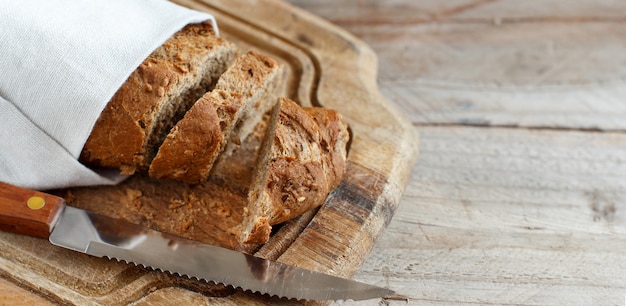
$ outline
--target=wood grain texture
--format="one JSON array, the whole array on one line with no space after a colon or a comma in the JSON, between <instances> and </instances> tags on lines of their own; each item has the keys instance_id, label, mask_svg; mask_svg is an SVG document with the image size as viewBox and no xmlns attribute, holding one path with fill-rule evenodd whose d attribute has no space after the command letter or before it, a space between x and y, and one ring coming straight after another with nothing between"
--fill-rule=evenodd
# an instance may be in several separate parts
<instances>
[{"instance_id":1,"label":"wood grain texture","mask_svg":"<svg viewBox=\"0 0 626 306\"><path fill-rule=\"evenodd\" d=\"M512 1L473 0L461 1L389 1L384 4L373 1L316 1L294 0L293 2L352 32L371 46L380 57L379 83L382 94L392 101L417 124L447 124L617 130L625 129L626 110L622 98L626 93L624 66L626 43L622 38L626 31L623 1L576 1L575 5L561 0L516 2Z\"/></svg>"},{"instance_id":2,"label":"wood grain texture","mask_svg":"<svg viewBox=\"0 0 626 306\"><path fill-rule=\"evenodd\" d=\"M30 291L19 287L12 283L4 279L0 278L0 288L2 288L2 295L0 295L0 305L10 305L14 306L29 305L34 305L49 306L53 305L53 304Z\"/></svg>"},{"instance_id":3,"label":"wood grain texture","mask_svg":"<svg viewBox=\"0 0 626 306\"><path fill-rule=\"evenodd\" d=\"M257 255L331 274L349 277L358 269L371 248L392 217L409 178L412 166L417 156L417 136L414 127L377 92L377 60L371 49L348 33L316 17L282 2L271 0L246 1L179 0L180 4L199 10L212 12L218 20L221 34L245 50L253 48L280 61L285 68L286 80L278 92L302 104L333 108L342 113L353 133L346 174L341 184L329 197L323 207L286 223L260 251ZM0 274L27 288L31 288L52 301L63 304L98 305L134 304L139 305L222 304L227 305L290 304L304 304L284 301L169 275L107 260L78 254L49 245L43 240L0 232L0 248L4 251L0 257ZM138 213L134 211L137 223L149 222L154 216ZM139 194L135 191L119 190L132 200ZM105 209L102 214L116 214ZM312 302L306 304L328 304Z\"/></svg>"},{"instance_id":4,"label":"wood grain texture","mask_svg":"<svg viewBox=\"0 0 626 306\"><path fill-rule=\"evenodd\" d=\"M389 285L410 298L416 304L579 305L621 305L626 288L624 276L626 269L626 203L623 193L626 187L624 144L626 136L620 133L604 133L520 130L516 129L424 127L420 129L422 144L416 171L394 219L356 277L374 283Z\"/></svg>"},{"instance_id":5,"label":"wood grain texture","mask_svg":"<svg viewBox=\"0 0 626 306\"><path fill-rule=\"evenodd\" d=\"M14 186L0 182L0 230L7 231L37 237L48 238L53 226L65 204L62 198L47 194Z\"/></svg>"},{"instance_id":6,"label":"wood grain texture","mask_svg":"<svg viewBox=\"0 0 626 306\"><path fill-rule=\"evenodd\" d=\"M622 1L477 1L370 1L366 0L322 1L291 0L289 1L350 31L370 45L380 57L379 91L409 116L420 133L420 156L394 218L356 275L356 279L391 287L410 298L408 302L396 300L336 303L347 305L624 305L626 265L626 200L626 159L624 57L625 9Z\"/></svg>"}]
</instances>

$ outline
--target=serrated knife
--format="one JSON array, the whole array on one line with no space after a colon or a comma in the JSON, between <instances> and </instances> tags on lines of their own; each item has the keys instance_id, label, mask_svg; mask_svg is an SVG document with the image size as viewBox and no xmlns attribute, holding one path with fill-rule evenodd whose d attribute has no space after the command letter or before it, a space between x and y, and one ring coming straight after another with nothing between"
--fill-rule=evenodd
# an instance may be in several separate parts
<instances>
[{"instance_id":1,"label":"serrated knife","mask_svg":"<svg viewBox=\"0 0 626 306\"><path fill-rule=\"evenodd\" d=\"M41 192L25 189L0 182L0 230L49 239L52 244L98 257L106 257L167 272L227 285L264 294L297 300L364 300L380 297L391 296L394 292L390 290L342 278L332 276L260 258L223 248L205 244L149 229L141 226L67 206L62 198Z\"/></svg>"}]
</instances>

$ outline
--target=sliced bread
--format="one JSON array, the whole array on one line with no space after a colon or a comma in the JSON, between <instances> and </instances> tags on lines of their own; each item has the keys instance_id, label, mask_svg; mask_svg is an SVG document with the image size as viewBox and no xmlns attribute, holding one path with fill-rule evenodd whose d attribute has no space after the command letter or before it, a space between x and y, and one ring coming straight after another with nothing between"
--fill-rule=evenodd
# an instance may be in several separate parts
<instances>
[{"instance_id":1,"label":"sliced bread","mask_svg":"<svg viewBox=\"0 0 626 306\"><path fill-rule=\"evenodd\" d=\"M230 69L219 78L215 88L231 92L236 92L249 99L242 111L241 119L237 122L231 138L234 138L236 144L247 137L261 120L264 114L271 110L276 103L277 99L276 90L282 80L282 70L280 65L273 59L259 53L256 51L252 50L237 59L232 69ZM225 151L227 156L232 150L232 146Z\"/></svg>"},{"instance_id":2,"label":"sliced bread","mask_svg":"<svg viewBox=\"0 0 626 306\"><path fill-rule=\"evenodd\" d=\"M105 108L96 123L84 147L80 157L80 161L91 166L119 168L124 174L132 174L138 169L147 169L160 144L171 129L193 103L214 85L218 78L234 60L237 50L236 45L216 36L210 23L187 25L149 56L129 77Z\"/></svg>"},{"instance_id":3,"label":"sliced bread","mask_svg":"<svg viewBox=\"0 0 626 306\"><path fill-rule=\"evenodd\" d=\"M142 174L137 174L116 186L108 186L73 188L64 196L70 205L204 242L244 251L252 251L257 246L268 241L273 226L322 204L331 190L337 186L344 169L348 136L346 126L337 112L319 108L303 108L288 99L280 99L269 119L258 124L253 132L227 157L214 165L219 171L212 175L204 182L192 185L172 180L159 180L150 178Z\"/></svg>"},{"instance_id":4,"label":"sliced bread","mask_svg":"<svg viewBox=\"0 0 626 306\"><path fill-rule=\"evenodd\" d=\"M241 95L221 90L214 90L200 98L170 132L159 149L149 168L150 176L156 178L167 178L193 184L202 182L206 180L214 162L227 140L225 136L230 134L235 121L238 118L243 101Z\"/></svg>"},{"instance_id":5,"label":"sliced bread","mask_svg":"<svg viewBox=\"0 0 626 306\"><path fill-rule=\"evenodd\" d=\"M158 151L150 166L149 172L151 177L172 179L190 183L199 183L206 180L218 156L228 147L222 159L230 155L234 147L240 143L240 139L250 134L251 128L243 131L241 122L245 122L245 127L257 125L265 112L274 105L276 100L273 96L273 90L277 85L279 79L280 67L277 62L254 51L250 51L236 59L234 64L221 75L213 91L205 94L176 125L167 136ZM234 140L234 144L229 144L228 140Z\"/></svg>"},{"instance_id":6,"label":"sliced bread","mask_svg":"<svg viewBox=\"0 0 626 306\"><path fill-rule=\"evenodd\" d=\"M155 51L129 78L104 110L82 152L81 161L93 166L120 168L125 175L147 170L150 177L141 172L117 186L72 189L68 197L71 203L170 232L178 233L186 237L242 250L253 250L253 246L267 242L273 226L323 204L328 195L339 183L345 168L347 144L349 140L347 126L336 111L319 108L303 108L291 100L277 97L276 92L283 78L281 67L276 61L255 51L250 51L236 58L237 49L233 44L216 37L208 24L188 26Z\"/></svg>"}]
</instances>

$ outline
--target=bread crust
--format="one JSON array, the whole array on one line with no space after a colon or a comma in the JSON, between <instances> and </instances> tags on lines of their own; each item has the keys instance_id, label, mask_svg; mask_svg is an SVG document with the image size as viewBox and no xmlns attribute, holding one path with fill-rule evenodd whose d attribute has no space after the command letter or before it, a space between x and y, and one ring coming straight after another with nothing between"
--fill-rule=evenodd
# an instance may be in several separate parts
<instances>
[{"instance_id":1,"label":"bread crust","mask_svg":"<svg viewBox=\"0 0 626 306\"><path fill-rule=\"evenodd\" d=\"M249 194L248 208L244 213L244 223L243 243L261 243L268 240L271 226L286 221L323 204L330 191L338 185L345 169L346 148L349 138L347 126L336 111L320 108L311 108L305 109L289 99L280 98L280 111L274 134L272 138L271 150L266 158L268 162L265 170L259 171Z\"/></svg>"},{"instance_id":2,"label":"bread crust","mask_svg":"<svg viewBox=\"0 0 626 306\"><path fill-rule=\"evenodd\" d=\"M305 107L304 110L310 115L320 128L320 143L324 158L324 162L325 168L324 172L328 181L329 187L331 190L338 186L345 170L346 163L348 152L348 146L350 138L347 123L343 120L343 116L336 110L317 107Z\"/></svg>"},{"instance_id":3,"label":"bread crust","mask_svg":"<svg viewBox=\"0 0 626 306\"><path fill-rule=\"evenodd\" d=\"M203 182L208 178L208 174L217 156L222 149L225 141L225 131L227 125L231 125L243 103L241 95L220 90L215 90L206 94L192 106L192 107L170 132L159 149L158 153L151 163L149 171L150 176L158 179L165 178L172 179L192 184Z\"/></svg>"},{"instance_id":4,"label":"bread crust","mask_svg":"<svg viewBox=\"0 0 626 306\"><path fill-rule=\"evenodd\" d=\"M80 161L91 166L119 168L124 174L132 174L138 169L146 169L155 153L156 148L177 120L176 117L181 117L190 105L189 100L197 100L226 68L232 61L237 50L233 44L216 36L210 23L187 25L155 51L133 72L107 105L96 122L80 156Z\"/></svg>"}]
</instances>

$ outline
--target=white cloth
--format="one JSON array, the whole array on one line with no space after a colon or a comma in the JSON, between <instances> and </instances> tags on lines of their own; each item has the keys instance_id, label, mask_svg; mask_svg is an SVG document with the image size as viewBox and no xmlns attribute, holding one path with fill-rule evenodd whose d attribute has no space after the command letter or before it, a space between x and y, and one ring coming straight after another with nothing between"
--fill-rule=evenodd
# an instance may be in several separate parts
<instances>
[{"instance_id":1,"label":"white cloth","mask_svg":"<svg viewBox=\"0 0 626 306\"><path fill-rule=\"evenodd\" d=\"M211 20L217 32L215 20L211 15L191 10L163 0L0 0L0 181L30 188L41 189L118 183L123 177L117 174L109 175L95 172L76 161L102 109L127 78L149 54L187 24Z\"/></svg>"}]
</instances>

